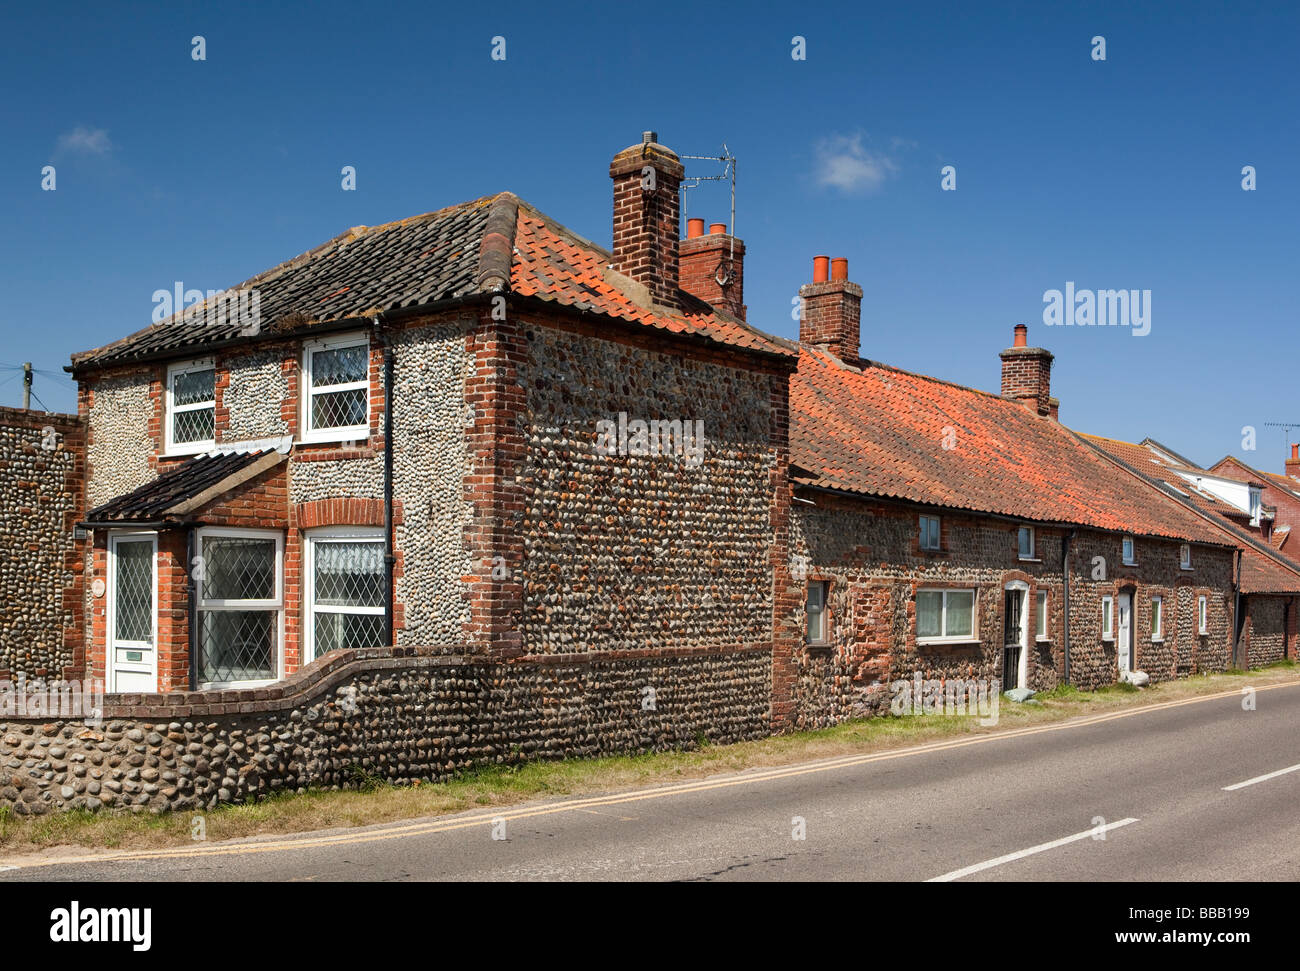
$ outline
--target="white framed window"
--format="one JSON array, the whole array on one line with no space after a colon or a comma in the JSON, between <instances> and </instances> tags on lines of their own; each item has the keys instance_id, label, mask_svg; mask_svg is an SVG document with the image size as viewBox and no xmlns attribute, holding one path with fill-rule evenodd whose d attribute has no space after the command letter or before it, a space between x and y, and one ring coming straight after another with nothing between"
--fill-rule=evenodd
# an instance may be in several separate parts
<instances>
[{"instance_id":1,"label":"white framed window","mask_svg":"<svg viewBox=\"0 0 1300 971\"><path fill-rule=\"evenodd\" d=\"M1048 639L1048 592L1044 590L1038 590L1036 596L1036 640L1042 641Z\"/></svg>"},{"instance_id":2,"label":"white framed window","mask_svg":"<svg viewBox=\"0 0 1300 971\"><path fill-rule=\"evenodd\" d=\"M1033 527L1027 526L1021 526L1018 530L1018 549L1019 559L1026 560L1031 560L1035 558L1035 531Z\"/></svg>"},{"instance_id":3,"label":"white framed window","mask_svg":"<svg viewBox=\"0 0 1300 971\"><path fill-rule=\"evenodd\" d=\"M212 358L168 366L165 399L165 453L169 455L194 454L212 449L215 444L215 367Z\"/></svg>"},{"instance_id":4,"label":"white framed window","mask_svg":"<svg viewBox=\"0 0 1300 971\"><path fill-rule=\"evenodd\" d=\"M1203 635L1208 633L1208 601L1206 595L1199 595L1197 605L1198 633Z\"/></svg>"},{"instance_id":5,"label":"white framed window","mask_svg":"<svg viewBox=\"0 0 1300 971\"><path fill-rule=\"evenodd\" d=\"M935 516L921 515L919 519L919 549L936 551L940 549L941 525L940 517Z\"/></svg>"},{"instance_id":6,"label":"white framed window","mask_svg":"<svg viewBox=\"0 0 1300 971\"><path fill-rule=\"evenodd\" d=\"M827 626L826 607L827 591L828 585L826 581L810 581L807 586L807 598L806 602L807 618L807 643L817 645L827 643Z\"/></svg>"},{"instance_id":7,"label":"white framed window","mask_svg":"<svg viewBox=\"0 0 1300 971\"><path fill-rule=\"evenodd\" d=\"M1101 635L1103 641L1114 641L1114 597L1109 595L1104 595L1101 600Z\"/></svg>"},{"instance_id":8,"label":"white framed window","mask_svg":"<svg viewBox=\"0 0 1300 971\"><path fill-rule=\"evenodd\" d=\"M365 439L369 434L370 389L369 372L369 339L366 334L327 338L307 342L304 346L301 440L311 442Z\"/></svg>"},{"instance_id":9,"label":"white framed window","mask_svg":"<svg viewBox=\"0 0 1300 971\"><path fill-rule=\"evenodd\" d=\"M1136 565L1135 552L1135 544L1134 537L1130 536L1124 536L1122 542L1122 562L1126 565Z\"/></svg>"},{"instance_id":10,"label":"white framed window","mask_svg":"<svg viewBox=\"0 0 1300 971\"><path fill-rule=\"evenodd\" d=\"M191 567L197 588L197 671L200 688L245 687L271 683L282 674L283 610L283 534L277 531L208 527L198 530L198 555Z\"/></svg>"},{"instance_id":11,"label":"white framed window","mask_svg":"<svg viewBox=\"0 0 1300 971\"><path fill-rule=\"evenodd\" d=\"M1156 595L1151 597L1151 637L1152 641L1163 641L1163 597Z\"/></svg>"},{"instance_id":12,"label":"white framed window","mask_svg":"<svg viewBox=\"0 0 1300 971\"><path fill-rule=\"evenodd\" d=\"M1189 543L1182 543L1179 548L1180 568L1184 570L1192 570L1191 555L1191 548Z\"/></svg>"},{"instance_id":13,"label":"white framed window","mask_svg":"<svg viewBox=\"0 0 1300 971\"><path fill-rule=\"evenodd\" d=\"M969 642L975 640L974 623L975 589L919 589L916 594L916 626L918 643Z\"/></svg>"},{"instance_id":14,"label":"white framed window","mask_svg":"<svg viewBox=\"0 0 1300 971\"><path fill-rule=\"evenodd\" d=\"M303 665L333 650L385 646L388 638L385 622L385 593L384 544L382 528L338 526L310 530L305 537L305 641Z\"/></svg>"}]
</instances>

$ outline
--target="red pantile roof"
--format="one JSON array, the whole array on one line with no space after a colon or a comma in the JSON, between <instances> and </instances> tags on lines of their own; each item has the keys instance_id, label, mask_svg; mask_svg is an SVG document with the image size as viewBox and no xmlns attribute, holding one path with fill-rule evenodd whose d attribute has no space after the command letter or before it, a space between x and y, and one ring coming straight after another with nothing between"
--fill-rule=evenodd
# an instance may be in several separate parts
<instances>
[{"instance_id":1,"label":"red pantile roof","mask_svg":"<svg viewBox=\"0 0 1300 971\"><path fill-rule=\"evenodd\" d=\"M579 237L507 191L433 212L374 227L359 226L230 290L256 292L261 316L257 333L247 334L241 321L207 321L198 310L187 317L183 312L100 348L73 356L73 369L147 359L188 356L200 349L229 344L248 344L343 321L367 321L379 314L510 289L519 294L605 314L674 334L689 335L731 347L781 356L793 361L797 353L790 342L766 334L715 310L691 295L681 291L681 311L650 304L639 284L609 270L611 253Z\"/></svg>"},{"instance_id":2,"label":"red pantile roof","mask_svg":"<svg viewBox=\"0 0 1300 971\"><path fill-rule=\"evenodd\" d=\"M1196 468L1157 461L1155 470L1144 468L1145 456L1152 454L1144 445L1080 434L1080 438L1090 442L1094 448L1175 492L1182 501L1196 508L1228 540L1243 550L1240 581L1242 592L1250 594L1300 593L1300 564L1279 553L1261 537L1232 521L1227 514L1240 515L1240 510L1220 501L1216 504L1206 500L1214 498L1167 471L1172 467Z\"/></svg>"},{"instance_id":3,"label":"red pantile roof","mask_svg":"<svg viewBox=\"0 0 1300 971\"><path fill-rule=\"evenodd\" d=\"M798 480L837 490L1050 523L1064 523L1220 545L1232 545L1197 514L1172 501L1157 488L1112 465L1056 422L1032 413L1023 405L1002 397L866 361L856 368L820 351L804 348L791 387L791 460Z\"/></svg>"}]
</instances>

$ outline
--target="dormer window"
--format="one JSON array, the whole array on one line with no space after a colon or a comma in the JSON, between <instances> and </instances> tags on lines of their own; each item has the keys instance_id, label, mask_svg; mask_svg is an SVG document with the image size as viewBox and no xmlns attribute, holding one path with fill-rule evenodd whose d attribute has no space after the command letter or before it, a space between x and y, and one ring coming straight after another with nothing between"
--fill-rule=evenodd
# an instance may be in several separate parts
<instances>
[{"instance_id":1,"label":"dormer window","mask_svg":"<svg viewBox=\"0 0 1300 971\"><path fill-rule=\"evenodd\" d=\"M187 455L209 450L215 446L215 370L212 359L174 365L168 368L166 394L166 434L165 449L167 455Z\"/></svg>"},{"instance_id":2,"label":"dormer window","mask_svg":"<svg viewBox=\"0 0 1300 971\"><path fill-rule=\"evenodd\" d=\"M366 334L322 339L306 343L304 353L303 434L302 441L343 441L368 438L369 432L369 343Z\"/></svg>"}]
</instances>

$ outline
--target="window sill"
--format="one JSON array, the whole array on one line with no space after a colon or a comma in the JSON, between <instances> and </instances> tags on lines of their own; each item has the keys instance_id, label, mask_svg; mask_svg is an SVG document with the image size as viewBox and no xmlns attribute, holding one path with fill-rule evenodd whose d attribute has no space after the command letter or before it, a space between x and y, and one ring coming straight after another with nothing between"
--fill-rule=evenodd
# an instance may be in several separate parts
<instances>
[{"instance_id":1,"label":"window sill","mask_svg":"<svg viewBox=\"0 0 1300 971\"><path fill-rule=\"evenodd\" d=\"M1035 636L1035 643L1050 643L1052 639L1050 636Z\"/></svg>"},{"instance_id":2,"label":"window sill","mask_svg":"<svg viewBox=\"0 0 1300 971\"><path fill-rule=\"evenodd\" d=\"M294 444L304 445L352 443L356 445L364 445L370 437L370 427L366 426L347 429L331 430L327 432L312 432L301 435Z\"/></svg>"},{"instance_id":3,"label":"window sill","mask_svg":"<svg viewBox=\"0 0 1300 971\"><path fill-rule=\"evenodd\" d=\"M1039 563L1043 562L1041 558L1035 557L1018 557L1018 562L1031 563Z\"/></svg>"},{"instance_id":4,"label":"window sill","mask_svg":"<svg viewBox=\"0 0 1300 971\"><path fill-rule=\"evenodd\" d=\"M951 647L956 646L979 647L982 643L977 639L966 637L959 637L955 638L933 638L917 639L916 644L917 648L932 647Z\"/></svg>"},{"instance_id":5,"label":"window sill","mask_svg":"<svg viewBox=\"0 0 1300 971\"><path fill-rule=\"evenodd\" d=\"M1190 566L1184 566L1180 565L1180 570L1184 572L1194 572L1194 568Z\"/></svg>"},{"instance_id":6,"label":"window sill","mask_svg":"<svg viewBox=\"0 0 1300 971\"><path fill-rule=\"evenodd\" d=\"M1130 567L1134 567L1138 566L1137 561L1122 560L1121 563L1122 566Z\"/></svg>"},{"instance_id":7,"label":"window sill","mask_svg":"<svg viewBox=\"0 0 1300 971\"><path fill-rule=\"evenodd\" d=\"M1164 637L1151 637L1151 643L1156 644L1164 644Z\"/></svg>"},{"instance_id":8,"label":"window sill","mask_svg":"<svg viewBox=\"0 0 1300 971\"><path fill-rule=\"evenodd\" d=\"M158 460L187 459L212 451L216 448L216 442L206 442L190 450L179 451L171 449L157 455Z\"/></svg>"},{"instance_id":9,"label":"window sill","mask_svg":"<svg viewBox=\"0 0 1300 971\"><path fill-rule=\"evenodd\" d=\"M1114 644L1115 640L1114 636L1107 636L1103 635L1101 639L1103 643Z\"/></svg>"},{"instance_id":10,"label":"window sill","mask_svg":"<svg viewBox=\"0 0 1300 971\"><path fill-rule=\"evenodd\" d=\"M196 691L216 691L249 689L269 686L278 683L278 679L271 679L267 680L224 682L200 682Z\"/></svg>"}]
</instances>

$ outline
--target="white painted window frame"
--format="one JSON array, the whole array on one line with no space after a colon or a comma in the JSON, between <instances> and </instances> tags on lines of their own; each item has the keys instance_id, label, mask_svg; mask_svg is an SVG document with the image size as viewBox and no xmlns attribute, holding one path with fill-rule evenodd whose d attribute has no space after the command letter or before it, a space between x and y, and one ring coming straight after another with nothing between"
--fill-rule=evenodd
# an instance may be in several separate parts
<instances>
[{"instance_id":1,"label":"white painted window frame","mask_svg":"<svg viewBox=\"0 0 1300 971\"><path fill-rule=\"evenodd\" d=\"M1208 597L1203 594L1198 596L1197 607L1198 629L1198 634L1203 635L1208 634Z\"/></svg>"},{"instance_id":2,"label":"white painted window frame","mask_svg":"<svg viewBox=\"0 0 1300 971\"><path fill-rule=\"evenodd\" d=\"M1186 571L1190 571L1194 568L1192 566L1191 547L1189 543L1181 543L1179 550L1179 557L1180 569Z\"/></svg>"},{"instance_id":3,"label":"white painted window frame","mask_svg":"<svg viewBox=\"0 0 1300 971\"><path fill-rule=\"evenodd\" d=\"M1164 642L1164 626L1163 595L1156 594L1151 596L1151 639L1153 643Z\"/></svg>"},{"instance_id":4,"label":"white painted window frame","mask_svg":"<svg viewBox=\"0 0 1300 971\"><path fill-rule=\"evenodd\" d=\"M115 529L108 532L106 567L105 640L106 669L105 690L110 693L119 693L116 686L118 641L116 635L118 595L115 558L117 544L121 541L139 541L148 540L152 542L151 577L153 604L151 642L120 642L129 650L134 644L152 650L153 666L154 692L158 691L159 655L158 621L160 608L160 592L158 582L158 557L159 541L158 532L150 530Z\"/></svg>"},{"instance_id":5,"label":"white painted window frame","mask_svg":"<svg viewBox=\"0 0 1300 971\"><path fill-rule=\"evenodd\" d=\"M1101 601L1102 620L1101 629L1101 639L1105 642L1113 642L1115 638L1114 596L1110 595L1103 595Z\"/></svg>"},{"instance_id":6,"label":"white painted window frame","mask_svg":"<svg viewBox=\"0 0 1300 971\"><path fill-rule=\"evenodd\" d=\"M1049 602L1049 591L1040 589L1036 591L1035 603L1036 609L1035 626L1035 642L1042 642L1050 640L1050 631L1048 622Z\"/></svg>"},{"instance_id":7,"label":"white painted window frame","mask_svg":"<svg viewBox=\"0 0 1300 971\"><path fill-rule=\"evenodd\" d=\"M215 446L215 388L216 382L215 361L212 357L170 364L166 373L164 430L164 457L193 455L212 450ZM210 402L202 402L185 405L175 405L173 398L174 379L177 375L211 369L214 373L214 385L213 396ZM195 442L177 443L173 437L173 420L176 414L199 410L212 409L214 416L214 438Z\"/></svg>"},{"instance_id":8,"label":"white painted window frame","mask_svg":"<svg viewBox=\"0 0 1300 971\"><path fill-rule=\"evenodd\" d=\"M1121 560L1123 565L1133 566L1137 564L1136 557L1136 546L1135 537L1131 535L1127 535L1122 538L1121 545Z\"/></svg>"},{"instance_id":9,"label":"white painted window frame","mask_svg":"<svg viewBox=\"0 0 1300 971\"><path fill-rule=\"evenodd\" d=\"M353 332L304 342L303 346L302 385L300 397L300 441L310 443L352 441L363 441L369 438L371 397L370 384L370 334ZM312 424L314 396L319 393L338 392L359 389L366 392L365 424L317 429ZM366 374L364 380L317 387L314 382L313 359L315 354L322 351L336 350L352 346L364 346L366 350Z\"/></svg>"},{"instance_id":10,"label":"white painted window frame","mask_svg":"<svg viewBox=\"0 0 1300 971\"><path fill-rule=\"evenodd\" d=\"M830 643L829 632L827 620L830 585L828 581L821 579L808 580L805 597L805 612L806 616L805 643L810 646L825 646ZM821 631L819 638L813 639L811 620L813 612L808 609L814 588L820 589L821 593L820 609L818 613Z\"/></svg>"},{"instance_id":11,"label":"white painted window frame","mask_svg":"<svg viewBox=\"0 0 1300 971\"><path fill-rule=\"evenodd\" d=\"M319 658L315 642L315 614L318 610L322 612L355 615L383 616L387 610L383 604L378 607L348 607L329 605L316 606L315 575L316 546L321 542L376 542L383 548L384 532L383 527L337 525L310 529L304 532L303 630L304 634L301 667Z\"/></svg>"},{"instance_id":12,"label":"white painted window frame","mask_svg":"<svg viewBox=\"0 0 1300 971\"><path fill-rule=\"evenodd\" d=\"M976 643L980 641L978 618L979 594L977 588L955 587L921 587L916 590L914 599L918 604L920 595L924 593L942 593L940 618L943 634L936 636L916 636L916 645L963 644ZM946 634L947 629L948 608L947 604L949 594L971 594L971 634L951 636ZM919 630L919 607L915 612L917 629Z\"/></svg>"},{"instance_id":13,"label":"white painted window frame","mask_svg":"<svg viewBox=\"0 0 1300 971\"><path fill-rule=\"evenodd\" d=\"M941 551L942 546L942 517L928 514L918 514L918 548L924 551L931 552ZM932 520L935 524L935 545L926 545L925 540L926 533L925 524L927 520Z\"/></svg>"},{"instance_id":14,"label":"white painted window frame","mask_svg":"<svg viewBox=\"0 0 1300 971\"><path fill-rule=\"evenodd\" d=\"M1032 561L1036 559L1036 532L1034 527L1021 525L1018 529L1017 536L1018 554L1018 558L1023 561ZM1020 549L1020 537L1026 530L1029 538L1029 551L1027 555Z\"/></svg>"},{"instance_id":15,"label":"white painted window frame","mask_svg":"<svg viewBox=\"0 0 1300 971\"><path fill-rule=\"evenodd\" d=\"M201 583L196 594L195 624L201 624L199 616L203 611L272 610L277 611L276 636L273 664L275 678L248 681L200 682L197 690L210 690L259 687L273 684L284 677L285 612L284 605L284 555L285 539L283 531L217 526L199 528L196 532L196 545L199 555L203 556L203 538L217 536L266 539L275 540L275 562L274 569L275 595L274 599L248 600L203 600ZM195 671L199 667L195 658ZM195 643L197 650L198 640L196 636Z\"/></svg>"}]
</instances>

